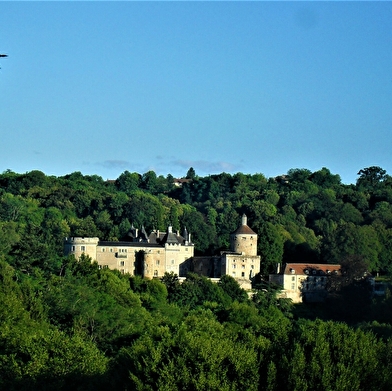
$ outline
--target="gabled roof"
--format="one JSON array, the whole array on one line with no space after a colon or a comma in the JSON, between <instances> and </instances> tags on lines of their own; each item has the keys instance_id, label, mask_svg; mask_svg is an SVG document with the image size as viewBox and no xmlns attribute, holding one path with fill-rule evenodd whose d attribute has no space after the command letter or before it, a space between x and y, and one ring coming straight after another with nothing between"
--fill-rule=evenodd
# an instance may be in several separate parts
<instances>
[{"instance_id":1,"label":"gabled roof","mask_svg":"<svg viewBox=\"0 0 392 391\"><path fill-rule=\"evenodd\" d=\"M341 266L337 264L328 264L306 263L288 263L284 265L283 274L311 275L327 275L333 273L340 273Z\"/></svg>"},{"instance_id":2,"label":"gabled roof","mask_svg":"<svg viewBox=\"0 0 392 391\"><path fill-rule=\"evenodd\" d=\"M185 239L185 238L177 233L170 232L166 231L162 232L158 231L152 231L148 237L149 242L151 243L166 244L164 243L179 244L184 245L186 240Z\"/></svg>"},{"instance_id":3,"label":"gabled roof","mask_svg":"<svg viewBox=\"0 0 392 391\"><path fill-rule=\"evenodd\" d=\"M169 230L168 231L165 235L162 240L162 243L175 244L179 244L179 241L176 234L175 234Z\"/></svg>"}]
</instances>

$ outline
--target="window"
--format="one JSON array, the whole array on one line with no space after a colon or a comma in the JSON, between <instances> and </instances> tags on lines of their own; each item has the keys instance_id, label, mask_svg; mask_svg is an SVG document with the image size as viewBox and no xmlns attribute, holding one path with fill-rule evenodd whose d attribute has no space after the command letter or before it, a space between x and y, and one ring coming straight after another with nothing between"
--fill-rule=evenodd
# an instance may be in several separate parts
<instances>
[{"instance_id":1,"label":"window","mask_svg":"<svg viewBox=\"0 0 392 391\"><path fill-rule=\"evenodd\" d=\"M295 277L293 275L292 280L293 281L295 281Z\"/></svg>"},{"instance_id":2,"label":"window","mask_svg":"<svg viewBox=\"0 0 392 391\"><path fill-rule=\"evenodd\" d=\"M124 266L125 264L125 262L124 261L120 261L120 266Z\"/></svg>"},{"instance_id":3,"label":"window","mask_svg":"<svg viewBox=\"0 0 392 391\"><path fill-rule=\"evenodd\" d=\"M236 268L236 264L233 264L232 267L234 270Z\"/></svg>"},{"instance_id":4,"label":"window","mask_svg":"<svg viewBox=\"0 0 392 391\"><path fill-rule=\"evenodd\" d=\"M245 269L245 265L242 265L242 269Z\"/></svg>"},{"instance_id":5,"label":"window","mask_svg":"<svg viewBox=\"0 0 392 391\"><path fill-rule=\"evenodd\" d=\"M234 272L232 272L232 276L235 277L236 275L236 273Z\"/></svg>"},{"instance_id":6,"label":"window","mask_svg":"<svg viewBox=\"0 0 392 391\"><path fill-rule=\"evenodd\" d=\"M172 259L171 262L171 264L174 264L174 259Z\"/></svg>"},{"instance_id":7,"label":"window","mask_svg":"<svg viewBox=\"0 0 392 391\"><path fill-rule=\"evenodd\" d=\"M81 251L85 251L85 246L81 246Z\"/></svg>"},{"instance_id":8,"label":"window","mask_svg":"<svg viewBox=\"0 0 392 391\"><path fill-rule=\"evenodd\" d=\"M158 270L154 270L154 277L158 277Z\"/></svg>"},{"instance_id":9,"label":"window","mask_svg":"<svg viewBox=\"0 0 392 391\"><path fill-rule=\"evenodd\" d=\"M254 265L251 265L251 269L254 269Z\"/></svg>"},{"instance_id":10,"label":"window","mask_svg":"<svg viewBox=\"0 0 392 391\"><path fill-rule=\"evenodd\" d=\"M104 252L105 252L105 248L102 248L101 251Z\"/></svg>"},{"instance_id":11,"label":"window","mask_svg":"<svg viewBox=\"0 0 392 391\"><path fill-rule=\"evenodd\" d=\"M113 250L114 249L110 248L110 252L113 252Z\"/></svg>"},{"instance_id":12,"label":"window","mask_svg":"<svg viewBox=\"0 0 392 391\"><path fill-rule=\"evenodd\" d=\"M108 269L108 265L103 265L103 269Z\"/></svg>"},{"instance_id":13,"label":"window","mask_svg":"<svg viewBox=\"0 0 392 391\"><path fill-rule=\"evenodd\" d=\"M72 251L75 251L75 246L72 246Z\"/></svg>"},{"instance_id":14,"label":"window","mask_svg":"<svg viewBox=\"0 0 392 391\"><path fill-rule=\"evenodd\" d=\"M243 277L245 277L245 272L242 272L241 275Z\"/></svg>"},{"instance_id":15,"label":"window","mask_svg":"<svg viewBox=\"0 0 392 391\"><path fill-rule=\"evenodd\" d=\"M295 283L291 284L291 290L295 290L295 284L293 284Z\"/></svg>"},{"instance_id":16,"label":"window","mask_svg":"<svg viewBox=\"0 0 392 391\"><path fill-rule=\"evenodd\" d=\"M160 261L158 260L156 260L156 265L159 265L160 263Z\"/></svg>"}]
</instances>

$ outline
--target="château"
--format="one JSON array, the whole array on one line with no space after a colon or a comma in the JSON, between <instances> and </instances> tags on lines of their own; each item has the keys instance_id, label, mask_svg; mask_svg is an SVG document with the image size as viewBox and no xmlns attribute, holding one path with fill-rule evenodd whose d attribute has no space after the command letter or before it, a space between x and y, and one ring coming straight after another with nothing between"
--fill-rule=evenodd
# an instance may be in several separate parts
<instances>
[{"instance_id":1,"label":"ch\u00e2teau","mask_svg":"<svg viewBox=\"0 0 392 391\"><path fill-rule=\"evenodd\" d=\"M154 230L148 235L143 226L140 230L132 226L129 236L129 241L102 241L97 237L69 237L65 238L64 251L66 255L73 254L77 259L84 253L97 262L100 268L116 269L132 275L139 275L146 278L161 278L164 274L173 272L181 278L186 276L189 271L211 278L220 278L224 275L231 275L245 289L250 289L255 275L260 272L260 257L257 253L257 244L258 236L247 224L247 216L243 214L239 227L230 236L230 249L222 252L216 256L194 256L195 247L190 234L185 227L182 234L174 231L170 225L165 232Z\"/></svg>"}]
</instances>

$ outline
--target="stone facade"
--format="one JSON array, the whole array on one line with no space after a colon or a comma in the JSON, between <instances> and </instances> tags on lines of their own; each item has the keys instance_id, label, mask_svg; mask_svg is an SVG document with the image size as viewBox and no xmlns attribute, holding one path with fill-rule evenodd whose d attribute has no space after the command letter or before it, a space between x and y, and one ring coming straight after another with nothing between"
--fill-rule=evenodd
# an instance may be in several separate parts
<instances>
[{"instance_id":1,"label":"stone facade","mask_svg":"<svg viewBox=\"0 0 392 391\"><path fill-rule=\"evenodd\" d=\"M281 270L280 265L279 264L275 275L274 273L269 276L269 281L281 286L283 288L281 296L290 299L295 303L304 302L320 302L324 301L327 295L326 286L329 275L340 275L340 265L334 264L286 263Z\"/></svg>"},{"instance_id":2,"label":"stone facade","mask_svg":"<svg viewBox=\"0 0 392 391\"><path fill-rule=\"evenodd\" d=\"M143 228L139 235L138 230L134 229L129 241L119 241L115 242L101 241L97 238L69 237L65 239L64 250L66 255L72 254L78 259L83 252L98 263L100 268L117 269L124 273L128 273L132 275L140 275L147 278L162 277L165 272L172 272L180 276L180 269L184 269L182 265L194 256L194 245L190 241L190 235L185 231L185 237L173 232L171 227L165 232L154 231L147 237Z\"/></svg>"},{"instance_id":3,"label":"stone facade","mask_svg":"<svg viewBox=\"0 0 392 391\"><path fill-rule=\"evenodd\" d=\"M113 242L101 241L97 238L69 237L65 239L64 250L66 255L72 254L78 259L83 253L96 260L100 268L117 269L124 273L128 273L132 275L140 275L147 278L160 278L167 272L172 272L183 278L190 271L211 278L219 278L226 274L235 278L244 289L250 289L252 280L256 274L260 272L260 258L257 254L257 235L247 224L247 217L243 215L238 229L230 235L230 250L221 252L218 256L194 256L194 245L191 241L191 237L185 228L183 235L173 232L172 227L168 227L166 232L154 231L148 236L143 227L140 231L132 227L130 234L130 241Z\"/></svg>"},{"instance_id":4,"label":"stone facade","mask_svg":"<svg viewBox=\"0 0 392 391\"><path fill-rule=\"evenodd\" d=\"M229 275L236 279L242 288L249 290L255 275L260 272L260 266L261 258L257 254L257 242L258 236L247 224L247 218L244 214L241 219L241 223L237 230L230 235L230 249L226 251L222 251L220 255L214 256L196 256L189 260L187 269L197 274L212 278L219 278L225 275Z\"/></svg>"}]
</instances>

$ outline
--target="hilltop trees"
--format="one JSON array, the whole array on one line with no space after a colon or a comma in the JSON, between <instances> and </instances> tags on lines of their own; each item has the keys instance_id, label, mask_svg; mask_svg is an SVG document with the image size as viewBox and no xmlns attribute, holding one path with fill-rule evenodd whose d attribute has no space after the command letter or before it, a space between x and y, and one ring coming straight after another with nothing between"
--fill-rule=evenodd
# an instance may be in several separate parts
<instances>
[{"instance_id":1,"label":"hilltop trees","mask_svg":"<svg viewBox=\"0 0 392 391\"><path fill-rule=\"evenodd\" d=\"M333 174L325 167L315 172L305 169L293 169L281 177L267 179L261 174L252 175L239 173L233 175L226 173L204 177L197 176L191 167L187 174L189 181L184 182L180 188L175 188L170 181L171 176L164 178L151 171L141 174L125 171L114 181L105 181L99 176L86 176L77 172L59 178L49 177L39 171L22 174L17 174L9 170L0 175L0 223L4 238L2 249L4 256L12 255L14 265L27 270L30 264L46 264L48 268L58 267L58 260L49 265L56 256L61 253L61 239L67 235L96 236L104 240L118 240L126 238L132 225L139 228L144 226L148 233L153 229L165 230L171 224L175 230L187 229L191 234L199 254L212 254L229 248L229 236L235 229L242 214L247 213L249 225L259 234L259 252L263 259L263 273L268 273L272 265L280 261L338 262L347 255L358 255L364 257L370 271L385 272L392 271L390 238L392 234L392 182L389 175L380 167L372 166L359 171L356 185L342 185L339 175Z\"/></svg>"}]
</instances>

